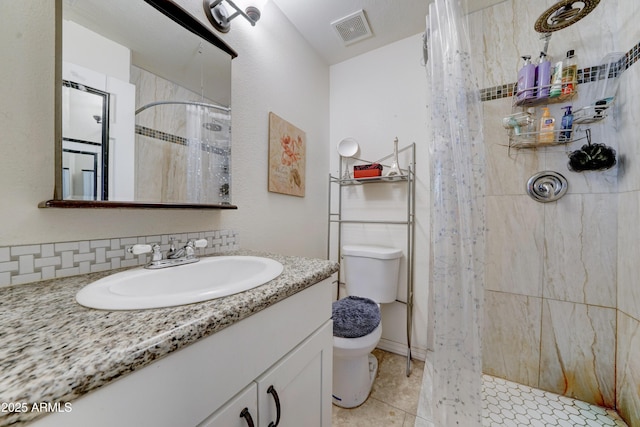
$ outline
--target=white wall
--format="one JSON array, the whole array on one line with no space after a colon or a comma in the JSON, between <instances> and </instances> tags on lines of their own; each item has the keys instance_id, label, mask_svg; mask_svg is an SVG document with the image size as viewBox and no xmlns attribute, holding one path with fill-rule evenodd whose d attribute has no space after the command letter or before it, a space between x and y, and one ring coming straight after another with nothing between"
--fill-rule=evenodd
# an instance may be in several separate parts
<instances>
[{"instance_id":1,"label":"white wall","mask_svg":"<svg viewBox=\"0 0 640 427\"><path fill-rule=\"evenodd\" d=\"M242 247L273 250L279 253L326 257L327 214L327 189L326 176L329 164L326 148L329 138L329 68L302 38L290 22L272 2L268 2L262 10L262 16L255 28L241 18L234 20L226 41L240 53L232 64L232 138L233 142L232 171L233 202L242 207L224 226L231 228L241 227ZM268 114L270 110L306 133L306 189L304 198L267 192L268 124Z\"/></svg>"},{"instance_id":2,"label":"white wall","mask_svg":"<svg viewBox=\"0 0 640 427\"><path fill-rule=\"evenodd\" d=\"M335 65L331 67L331 96L330 109L331 129L328 149L331 163L330 172L337 177L341 162L336 150L337 145L344 137L353 137L359 142L360 148L359 158L374 161L393 152L393 140L397 135L400 148L415 141L417 151L415 275L414 280L415 297L414 320L415 327L412 340L413 354L424 359L427 346L426 340L428 280L429 197L428 138L426 99L426 70L421 64L422 54L422 35L419 34ZM345 200L361 215L372 209L390 217L401 216L406 212L403 188L372 189L368 187L364 189L349 188L345 193ZM404 228L396 226L368 226L364 227L353 227L344 235L344 244L380 244L405 248ZM380 347L394 351L401 351L406 343L405 306L398 302L383 307L383 338ZM407 167L406 160L400 156L400 167ZM406 288L402 286L398 296L401 300ZM396 206L390 208L387 203L390 199Z\"/></svg>"},{"instance_id":3,"label":"white wall","mask_svg":"<svg viewBox=\"0 0 640 427\"><path fill-rule=\"evenodd\" d=\"M324 255L326 244L326 186L329 95L329 71L277 8L269 3L263 12L261 21L255 28L236 19L228 39L240 56L233 61L233 158L232 162L233 202L239 206L238 210L213 211L169 210L38 209L38 203L53 197L54 165L54 137L55 3L49 0L26 0L19 2L0 2L0 14L3 18L0 34L0 54L3 59L0 76L5 83L0 90L0 133L2 152L0 162L0 246L87 239L171 233L211 229L232 228L239 232L241 247L291 254L320 257ZM306 197L300 198L267 193L268 111L274 112L307 132L307 178ZM199 2L198 13L203 13Z\"/></svg>"}]
</instances>

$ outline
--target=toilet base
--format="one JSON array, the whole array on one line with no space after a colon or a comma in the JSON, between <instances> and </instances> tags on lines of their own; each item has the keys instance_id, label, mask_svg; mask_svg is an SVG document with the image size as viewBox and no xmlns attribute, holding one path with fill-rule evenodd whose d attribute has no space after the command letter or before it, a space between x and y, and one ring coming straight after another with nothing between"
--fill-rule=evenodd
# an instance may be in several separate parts
<instances>
[{"instance_id":1,"label":"toilet base","mask_svg":"<svg viewBox=\"0 0 640 427\"><path fill-rule=\"evenodd\" d=\"M364 403L370 394L378 369L378 362L375 356L371 353L354 358L344 358L338 359L334 357L333 372L333 404L340 407L347 408L354 408Z\"/></svg>"}]
</instances>

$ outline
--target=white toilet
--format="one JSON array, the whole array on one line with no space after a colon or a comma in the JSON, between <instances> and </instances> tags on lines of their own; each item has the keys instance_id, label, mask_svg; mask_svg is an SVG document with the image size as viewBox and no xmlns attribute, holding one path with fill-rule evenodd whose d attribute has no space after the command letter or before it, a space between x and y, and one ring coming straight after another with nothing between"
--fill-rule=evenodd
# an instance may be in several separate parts
<instances>
[{"instance_id":1,"label":"white toilet","mask_svg":"<svg viewBox=\"0 0 640 427\"><path fill-rule=\"evenodd\" d=\"M371 390L377 371L377 360L370 352L375 348L381 337L382 329L379 304L395 302L399 278L399 266L402 253L400 249L378 246L365 246L347 245L342 248L342 254L347 297L333 303L334 336L333 341L333 404L346 408L353 408L365 402Z\"/></svg>"}]
</instances>

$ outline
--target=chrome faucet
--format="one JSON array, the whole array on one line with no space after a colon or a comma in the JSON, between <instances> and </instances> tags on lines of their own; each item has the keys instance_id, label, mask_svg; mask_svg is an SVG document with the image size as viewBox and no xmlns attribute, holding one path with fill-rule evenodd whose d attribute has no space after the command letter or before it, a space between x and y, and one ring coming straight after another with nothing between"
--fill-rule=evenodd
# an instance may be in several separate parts
<instances>
[{"instance_id":1,"label":"chrome faucet","mask_svg":"<svg viewBox=\"0 0 640 427\"><path fill-rule=\"evenodd\" d=\"M140 244L129 247L127 252L137 255L151 253L151 262L145 266L145 268L152 269L164 268L168 267L193 263L200 260L195 255L195 248L205 248L209 242L205 239L198 240L189 240L181 249L176 249L173 240L170 243L170 248L167 252L166 257L163 256L160 245L156 244L152 245L146 245Z\"/></svg>"}]
</instances>

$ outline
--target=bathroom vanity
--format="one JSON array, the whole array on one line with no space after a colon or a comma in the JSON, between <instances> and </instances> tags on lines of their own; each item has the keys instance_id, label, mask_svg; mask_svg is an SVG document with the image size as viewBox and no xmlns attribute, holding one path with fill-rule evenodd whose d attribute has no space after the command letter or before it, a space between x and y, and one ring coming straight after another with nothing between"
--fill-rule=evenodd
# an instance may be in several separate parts
<instances>
[{"instance_id":1,"label":"bathroom vanity","mask_svg":"<svg viewBox=\"0 0 640 427\"><path fill-rule=\"evenodd\" d=\"M0 313L0 335L10 348L1 351L0 401L26 403L27 411L0 414L0 425L64 426L262 426L275 425L279 417L281 426L331 426L332 337L330 276L338 269L332 261L261 254L279 260L284 266L283 274L266 284L240 294L200 303L162 309L113 312L83 308L72 299L76 291L89 282L107 274L101 273L8 288L0 291L9 313ZM51 402L45 414L30 409L42 402ZM28 293L33 297L30 301L24 300Z\"/></svg>"}]
</instances>

